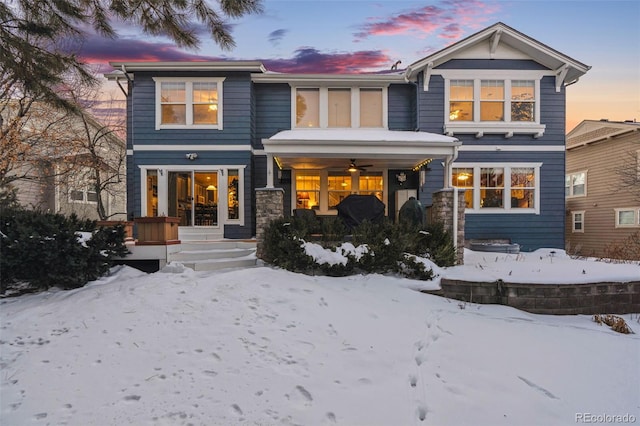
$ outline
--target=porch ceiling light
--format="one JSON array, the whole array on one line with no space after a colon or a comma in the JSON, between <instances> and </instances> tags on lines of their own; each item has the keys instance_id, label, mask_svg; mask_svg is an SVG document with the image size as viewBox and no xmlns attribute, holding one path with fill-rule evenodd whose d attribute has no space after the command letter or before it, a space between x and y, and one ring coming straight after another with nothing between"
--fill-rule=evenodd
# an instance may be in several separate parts
<instances>
[{"instance_id":1,"label":"porch ceiling light","mask_svg":"<svg viewBox=\"0 0 640 426\"><path fill-rule=\"evenodd\" d=\"M215 186L211 184L208 186L207 186L206 190L208 190L213 191L217 189L216 186Z\"/></svg>"}]
</instances>

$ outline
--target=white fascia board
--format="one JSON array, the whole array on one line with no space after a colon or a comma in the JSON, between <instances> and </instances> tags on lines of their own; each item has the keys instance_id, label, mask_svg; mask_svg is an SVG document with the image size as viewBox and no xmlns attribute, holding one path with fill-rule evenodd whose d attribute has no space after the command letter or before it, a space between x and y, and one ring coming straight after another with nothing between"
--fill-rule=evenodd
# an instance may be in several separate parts
<instances>
[{"instance_id":1,"label":"white fascia board","mask_svg":"<svg viewBox=\"0 0 640 426\"><path fill-rule=\"evenodd\" d=\"M384 86L393 83L405 83L404 76L401 74L378 75L374 74L341 75L337 74L290 74L267 73L263 74L252 74L251 76L253 83L288 83L292 85L324 85L331 84L346 85L363 84L370 85L374 84Z\"/></svg>"},{"instance_id":2,"label":"white fascia board","mask_svg":"<svg viewBox=\"0 0 640 426\"><path fill-rule=\"evenodd\" d=\"M209 61L203 62L191 61L187 62L179 61L154 61L152 62L108 62L113 67L119 69L124 69L127 71L238 71L261 72L267 72L261 61Z\"/></svg>"},{"instance_id":3,"label":"white fascia board","mask_svg":"<svg viewBox=\"0 0 640 426\"><path fill-rule=\"evenodd\" d=\"M371 141L328 141L324 140L318 141L275 140L263 139L263 143L266 153L282 157L303 156L333 158L339 158L353 156L358 157L365 153L367 158L400 158L415 159L419 156L434 157L444 157L453 155L460 143L435 142L427 144L411 142L399 144L392 144L388 143L372 145Z\"/></svg>"}]
</instances>

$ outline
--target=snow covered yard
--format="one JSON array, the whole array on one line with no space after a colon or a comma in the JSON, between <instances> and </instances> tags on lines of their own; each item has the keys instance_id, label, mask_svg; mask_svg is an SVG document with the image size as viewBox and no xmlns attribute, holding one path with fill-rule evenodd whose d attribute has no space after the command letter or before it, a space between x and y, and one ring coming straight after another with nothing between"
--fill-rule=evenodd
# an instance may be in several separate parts
<instances>
[{"instance_id":1,"label":"snow covered yard","mask_svg":"<svg viewBox=\"0 0 640 426\"><path fill-rule=\"evenodd\" d=\"M592 321L590 316L554 316L534 315L503 306L465 304L416 292L417 281L376 275L335 278L305 276L267 267L211 273L173 267L173 273L144 274L123 266L111 276L74 291L55 291L0 301L1 425L335 425L574 425L589 416L626 416L640 422L640 334L622 335ZM448 272L473 273L476 278L484 272L471 261ZM493 253L489 262L507 268L533 265L523 260L495 262ZM635 333L640 332L637 314L623 316ZM623 268L609 269L610 280Z\"/></svg>"}]
</instances>

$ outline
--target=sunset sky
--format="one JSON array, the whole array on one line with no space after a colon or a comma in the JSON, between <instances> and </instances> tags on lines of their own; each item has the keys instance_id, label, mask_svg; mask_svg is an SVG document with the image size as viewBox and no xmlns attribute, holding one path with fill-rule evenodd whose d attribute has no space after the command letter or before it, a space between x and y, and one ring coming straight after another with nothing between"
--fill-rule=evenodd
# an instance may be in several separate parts
<instances>
[{"instance_id":1,"label":"sunset sky","mask_svg":"<svg viewBox=\"0 0 640 426\"><path fill-rule=\"evenodd\" d=\"M236 47L229 51L222 50L204 34L200 49L193 51L178 48L165 38L142 35L134 27L118 26L119 39L109 41L90 35L81 52L86 61L98 65L101 71L109 71L108 61L199 60L260 60L272 71L312 73L375 71L387 69L396 61L402 61L401 68L497 22L501 22L593 68L579 82L567 88L567 132L584 119L640 120L640 0L614 1L546 1L524 0L499 1L457 0L431 1L364 0L264 0L264 13L231 21ZM106 84L105 94L123 98L122 93L112 85Z\"/></svg>"}]
</instances>

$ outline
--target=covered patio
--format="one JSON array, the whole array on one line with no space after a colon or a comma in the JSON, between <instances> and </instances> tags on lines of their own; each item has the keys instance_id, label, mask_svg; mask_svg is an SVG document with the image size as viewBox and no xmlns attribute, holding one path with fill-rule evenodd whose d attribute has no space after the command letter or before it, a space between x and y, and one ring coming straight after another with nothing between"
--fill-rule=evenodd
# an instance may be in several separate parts
<instances>
[{"instance_id":1,"label":"covered patio","mask_svg":"<svg viewBox=\"0 0 640 426\"><path fill-rule=\"evenodd\" d=\"M271 219L284 216L284 192L275 187L278 169L291 170L295 174L309 174L313 172L330 181L320 181L318 193L324 196L319 203L320 211L326 213L331 207L331 193L340 191L331 191L331 177L346 175L350 186L344 193L366 193L365 186L358 186L358 178L378 173L383 179L384 203L392 194L388 193L387 171L392 170L421 170L424 165L434 160L441 160L446 168L441 188L444 195L434 196L433 212L455 236L454 243L457 247L463 239L463 229L460 225L460 205L464 209L464 200L458 200L458 191L454 191L451 184L451 169L461 143L457 138L431 133L416 131L402 131L375 129L296 129L282 131L262 141L267 159L267 183L265 188L257 190L257 239L260 246L261 227ZM292 179L292 193L296 195L296 181Z\"/></svg>"},{"instance_id":2,"label":"covered patio","mask_svg":"<svg viewBox=\"0 0 640 426\"><path fill-rule=\"evenodd\" d=\"M447 170L443 184L444 189L450 187L451 165L458 155L458 149L461 144L456 138L437 134L415 131L403 131L368 129L297 129L282 131L267 139L262 140L267 159L267 188L274 188L274 162L282 169L300 170L309 169L345 169L353 159L360 164L367 164L368 168L377 170L392 169L418 169L423 164L435 159L443 160Z\"/></svg>"}]
</instances>

